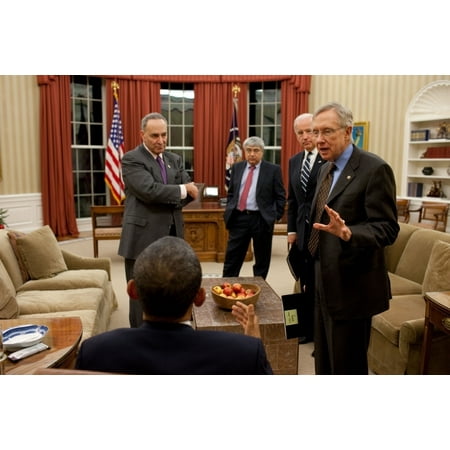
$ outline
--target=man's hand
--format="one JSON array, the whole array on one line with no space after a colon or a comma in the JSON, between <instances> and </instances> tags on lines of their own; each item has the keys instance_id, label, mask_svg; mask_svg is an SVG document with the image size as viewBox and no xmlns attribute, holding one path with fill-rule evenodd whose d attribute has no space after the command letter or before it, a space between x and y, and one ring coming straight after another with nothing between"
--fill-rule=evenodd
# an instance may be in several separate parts
<instances>
[{"instance_id":1,"label":"man's hand","mask_svg":"<svg viewBox=\"0 0 450 450\"><path fill-rule=\"evenodd\" d=\"M260 333L259 322L257 315L255 314L254 305L246 305L241 302L237 301L232 307L232 315L234 316L238 323L240 323L244 329L244 333L247 335L252 336L259 338L261 337Z\"/></svg>"},{"instance_id":2,"label":"man's hand","mask_svg":"<svg viewBox=\"0 0 450 450\"><path fill-rule=\"evenodd\" d=\"M341 218L337 212L325 205L324 209L329 216L330 220L329 224L326 225L318 223L314 223L313 227L322 231L325 231L334 235L340 238L345 241L349 241L352 235L351 231L345 224L345 220Z\"/></svg>"},{"instance_id":3,"label":"man's hand","mask_svg":"<svg viewBox=\"0 0 450 450\"><path fill-rule=\"evenodd\" d=\"M289 233L287 237L288 243L289 247L290 246L296 243L297 238L297 234L295 233Z\"/></svg>"},{"instance_id":4,"label":"man's hand","mask_svg":"<svg viewBox=\"0 0 450 450\"><path fill-rule=\"evenodd\" d=\"M197 198L199 192L197 187L194 182L189 183L185 184L186 190L188 195L195 199Z\"/></svg>"}]
</instances>

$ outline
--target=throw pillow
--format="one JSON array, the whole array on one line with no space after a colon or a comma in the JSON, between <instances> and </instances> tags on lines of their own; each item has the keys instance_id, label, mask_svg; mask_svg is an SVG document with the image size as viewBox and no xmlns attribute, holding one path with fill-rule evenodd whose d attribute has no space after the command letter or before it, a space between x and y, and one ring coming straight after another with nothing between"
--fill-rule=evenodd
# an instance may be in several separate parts
<instances>
[{"instance_id":1,"label":"throw pillow","mask_svg":"<svg viewBox=\"0 0 450 450\"><path fill-rule=\"evenodd\" d=\"M450 243L438 240L433 245L428 264L425 274L422 286L422 292L437 292L450 290Z\"/></svg>"},{"instance_id":2,"label":"throw pillow","mask_svg":"<svg viewBox=\"0 0 450 450\"><path fill-rule=\"evenodd\" d=\"M25 233L20 232L16 231L8 231L7 235L8 235L9 240L19 265L23 283L24 283L30 279L30 277L26 268L19 253L17 246L17 238L25 236Z\"/></svg>"},{"instance_id":3,"label":"throw pillow","mask_svg":"<svg viewBox=\"0 0 450 450\"><path fill-rule=\"evenodd\" d=\"M50 227L47 225L16 239L18 251L23 262L29 274L31 279L40 279L53 277L59 273L68 270L60 248L55 236Z\"/></svg>"},{"instance_id":4,"label":"throw pillow","mask_svg":"<svg viewBox=\"0 0 450 450\"><path fill-rule=\"evenodd\" d=\"M15 297L15 289L13 284L2 262L0 260L0 319L11 319L16 318L19 314L19 307Z\"/></svg>"}]
</instances>

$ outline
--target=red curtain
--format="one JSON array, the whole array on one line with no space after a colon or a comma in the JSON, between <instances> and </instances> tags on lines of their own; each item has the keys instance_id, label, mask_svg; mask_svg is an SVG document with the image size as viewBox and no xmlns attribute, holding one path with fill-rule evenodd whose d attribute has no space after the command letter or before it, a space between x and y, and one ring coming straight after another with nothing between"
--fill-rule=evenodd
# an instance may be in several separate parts
<instances>
[{"instance_id":1,"label":"red curtain","mask_svg":"<svg viewBox=\"0 0 450 450\"><path fill-rule=\"evenodd\" d=\"M47 76L37 76L40 89L40 145L41 167L41 181L43 216L43 223L49 225L58 239L78 237L79 233L76 222L74 203L74 198L72 168L71 129L70 84L70 76Z\"/></svg>"},{"instance_id":2,"label":"red curtain","mask_svg":"<svg viewBox=\"0 0 450 450\"><path fill-rule=\"evenodd\" d=\"M238 98L238 122L240 138L243 142L247 136L247 102L248 84L252 82L281 81L282 99L281 121L282 119L281 165L285 186L288 187L288 159L299 151L293 130L293 122L296 116L305 112L309 112L308 103L311 81L311 75L143 75L137 76L117 75L105 75L107 92L107 118L108 134L112 113L112 98L111 81L116 80L119 84L119 102L124 133L125 151L131 150L141 142L139 130L142 117L150 112L160 112L160 86L161 82L193 83L195 92L194 109L194 151L195 181L219 186L221 197L225 195L224 183L225 153L232 114L232 86L237 83L241 89ZM49 223L57 236L78 235L74 211L72 178L70 122L70 76L38 76L38 82L41 89L41 145L44 223ZM65 186L64 191L59 188Z\"/></svg>"},{"instance_id":3,"label":"red curtain","mask_svg":"<svg viewBox=\"0 0 450 450\"><path fill-rule=\"evenodd\" d=\"M225 195L225 166L226 148L232 119L233 101L232 86L239 83L199 83L195 85L194 114L194 124L201 124L201 126L194 126L194 151L195 181L219 187L221 197ZM244 141L247 127L247 84L239 84L240 90L238 97L238 123L240 140Z\"/></svg>"},{"instance_id":4,"label":"red curtain","mask_svg":"<svg viewBox=\"0 0 450 450\"><path fill-rule=\"evenodd\" d=\"M106 104L108 131L109 134L113 113L113 93L111 84L114 80L118 82L120 88L118 92L124 138L125 152L131 150L141 143L140 131L141 127L141 119L147 114L151 112L160 112L161 107L160 94L160 83L151 81L147 79L136 79L137 77L128 78L112 77L106 79Z\"/></svg>"}]
</instances>

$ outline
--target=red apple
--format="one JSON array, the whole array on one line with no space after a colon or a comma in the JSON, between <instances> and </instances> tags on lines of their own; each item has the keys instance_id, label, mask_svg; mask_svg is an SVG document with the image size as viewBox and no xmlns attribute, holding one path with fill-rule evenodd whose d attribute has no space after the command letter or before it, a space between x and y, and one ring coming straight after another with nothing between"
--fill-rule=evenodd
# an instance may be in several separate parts
<instances>
[{"instance_id":1,"label":"red apple","mask_svg":"<svg viewBox=\"0 0 450 450\"><path fill-rule=\"evenodd\" d=\"M233 292L232 288L230 287L232 286L225 286L223 289L223 294L228 295L226 296L231 296Z\"/></svg>"},{"instance_id":2,"label":"red apple","mask_svg":"<svg viewBox=\"0 0 450 450\"><path fill-rule=\"evenodd\" d=\"M240 283L234 283L232 286L234 292L237 293L241 292L242 286Z\"/></svg>"}]
</instances>

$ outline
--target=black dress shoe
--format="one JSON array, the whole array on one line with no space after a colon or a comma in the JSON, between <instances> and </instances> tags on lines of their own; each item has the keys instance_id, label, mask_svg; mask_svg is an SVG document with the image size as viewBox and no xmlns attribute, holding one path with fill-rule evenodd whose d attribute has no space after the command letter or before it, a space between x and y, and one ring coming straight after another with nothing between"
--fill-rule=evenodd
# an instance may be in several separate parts
<instances>
[{"instance_id":1,"label":"black dress shoe","mask_svg":"<svg viewBox=\"0 0 450 450\"><path fill-rule=\"evenodd\" d=\"M298 343L301 345L301 344L305 344L312 341L312 338L307 336L303 336L299 337L299 339Z\"/></svg>"}]
</instances>

